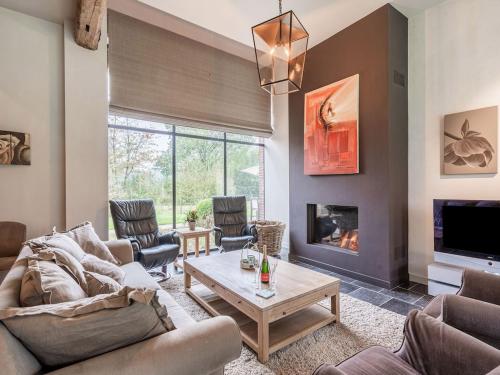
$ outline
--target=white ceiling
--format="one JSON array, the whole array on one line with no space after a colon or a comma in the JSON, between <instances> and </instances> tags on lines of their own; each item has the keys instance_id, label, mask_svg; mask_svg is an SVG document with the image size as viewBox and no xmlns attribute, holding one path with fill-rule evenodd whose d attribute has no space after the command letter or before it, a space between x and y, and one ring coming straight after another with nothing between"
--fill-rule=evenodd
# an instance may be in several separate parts
<instances>
[{"instance_id":1,"label":"white ceiling","mask_svg":"<svg viewBox=\"0 0 500 375\"><path fill-rule=\"evenodd\" d=\"M170 24L184 22L182 33L191 23L191 28L199 28L193 32L188 30L185 34L189 37L197 37L203 29L211 31L209 38L216 38L217 34L247 46L252 46L251 27L278 14L278 0L109 0L109 6L125 13L127 8L136 11L142 11L145 7L162 14L166 17L163 25L157 25L168 29ZM309 46L314 46L389 2L388 0L283 0L283 12L292 8L310 35ZM0 6L53 22L62 23L65 19L74 17L76 10L76 0L0 0ZM391 4L408 16L440 3L445 0L392 0ZM142 20L148 22L156 16L150 14ZM143 8L138 7L140 3Z\"/></svg>"},{"instance_id":2,"label":"white ceiling","mask_svg":"<svg viewBox=\"0 0 500 375\"><path fill-rule=\"evenodd\" d=\"M278 15L278 0L158 0L137 0L143 3L160 10L244 44L252 46L252 40L250 28L254 25ZM388 0L283 0L283 11L293 10L310 35L310 46L315 45L331 36L389 2ZM442 0L393 0L392 4L408 16L444 1Z\"/></svg>"}]
</instances>

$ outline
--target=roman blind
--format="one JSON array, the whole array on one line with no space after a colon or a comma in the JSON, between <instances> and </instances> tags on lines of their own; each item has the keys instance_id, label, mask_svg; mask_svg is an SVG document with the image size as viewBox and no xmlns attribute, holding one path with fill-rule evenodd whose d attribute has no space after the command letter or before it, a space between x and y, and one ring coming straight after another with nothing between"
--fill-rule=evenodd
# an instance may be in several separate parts
<instances>
[{"instance_id":1,"label":"roman blind","mask_svg":"<svg viewBox=\"0 0 500 375\"><path fill-rule=\"evenodd\" d=\"M255 63L114 11L108 11L108 30L109 44L108 55L110 79L110 111L132 113L140 117L152 116L165 119L171 123L209 128L231 132L239 132L266 137L272 135L270 104L270 96L259 87L256 67Z\"/></svg>"}]
</instances>

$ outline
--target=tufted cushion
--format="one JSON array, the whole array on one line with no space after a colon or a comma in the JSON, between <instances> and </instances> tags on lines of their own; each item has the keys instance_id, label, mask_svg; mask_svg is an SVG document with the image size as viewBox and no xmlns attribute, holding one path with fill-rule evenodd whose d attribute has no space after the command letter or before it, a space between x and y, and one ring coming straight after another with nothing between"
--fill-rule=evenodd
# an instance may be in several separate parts
<instances>
[{"instance_id":1,"label":"tufted cushion","mask_svg":"<svg viewBox=\"0 0 500 375\"><path fill-rule=\"evenodd\" d=\"M247 224L246 196L230 196L228 197L224 196L222 197L212 197L213 205L214 225L222 229L224 237L230 237L241 236L243 231Z\"/></svg>"},{"instance_id":2,"label":"tufted cushion","mask_svg":"<svg viewBox=\"0 0 500 375\"><path fill-rule=\"evenodd\" d=\"M110 201L110 208L113 218L115 228L118 238L134 238L138 240L143 249L159 245L159 232L153 200L149 199L141 199L139 200L131 200L127 201L121 200L114 200Z\"/></svg>"}]
</instances>

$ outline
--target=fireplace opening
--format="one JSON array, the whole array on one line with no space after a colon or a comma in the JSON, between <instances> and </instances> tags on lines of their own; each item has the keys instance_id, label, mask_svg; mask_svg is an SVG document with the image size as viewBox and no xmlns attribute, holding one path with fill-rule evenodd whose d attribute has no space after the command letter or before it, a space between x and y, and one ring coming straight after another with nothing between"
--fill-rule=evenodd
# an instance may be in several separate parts
<instances>
[{"instance_id":1,"label":"fireplace opening","mask_svg":"<svg viewBox=\"0 0 500 375\"><path fill-rule=\"evenodd\" d=\"M357 253L359 249L358 207L344 206L328 204L307 204L307 223L308 227L307 231L308 243L313 244L320 244L346 250Z\"/></svg>"}]
</instances>

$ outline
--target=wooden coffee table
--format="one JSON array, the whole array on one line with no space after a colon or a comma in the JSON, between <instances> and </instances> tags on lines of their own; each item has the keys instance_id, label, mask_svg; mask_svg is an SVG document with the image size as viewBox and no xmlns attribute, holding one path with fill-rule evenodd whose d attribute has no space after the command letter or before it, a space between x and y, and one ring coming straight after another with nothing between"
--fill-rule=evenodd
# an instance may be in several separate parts
<instances>
[{"instance_id":1,"label":"wooden coffee table","mask_svg":"<svg viewBox=\"0 0 500 375\"><path fill-rule=\"evenodd\" d=\"M185 291L212 315L230 315L239 325L244 342L257 353L260 362L266 362L270 354L330 323L340 321L339 290L341 280L283 261L278 261L276 294L268 300L255 295L255 286L251 283L253 271L240 269L240 251L235 251L206 257L188 259L184 261L184 273ZM317 303L327 298L331 298L331 310ZM200 282L192 285L192 278Z\"/></svg>"}]
</instances>

